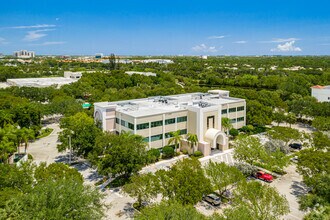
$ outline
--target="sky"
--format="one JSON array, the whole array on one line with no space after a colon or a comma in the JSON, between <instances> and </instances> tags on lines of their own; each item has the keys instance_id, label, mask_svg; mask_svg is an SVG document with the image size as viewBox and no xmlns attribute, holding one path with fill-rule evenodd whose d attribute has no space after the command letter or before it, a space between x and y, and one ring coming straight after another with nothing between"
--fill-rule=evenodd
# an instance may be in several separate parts
<instances>
[{"instance_id":1,"label":"sky","mask_svg":"<svg viewBox=\"0 0 330 220\"><path fill-rule=\"evenodd\" d=\"M0 0L0 53L11 54L15 51L23 49L35 51L37 55L93 55L97 53L124 55L288 55L330 55L330 0L249 0L157 0L68 0Z\"/></svg>"}]
</instances>

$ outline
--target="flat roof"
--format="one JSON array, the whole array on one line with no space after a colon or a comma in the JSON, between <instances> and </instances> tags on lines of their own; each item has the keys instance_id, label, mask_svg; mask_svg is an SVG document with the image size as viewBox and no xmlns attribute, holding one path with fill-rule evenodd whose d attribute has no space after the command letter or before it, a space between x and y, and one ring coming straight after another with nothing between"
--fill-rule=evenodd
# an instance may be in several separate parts
<instances>
[{"instance_id":1,"label":"flat roof","mask_svg":"<svg viewBox=\"0 0 330 220\"><path fill-rule=\"evenodd\" d=\"M312 86L311 88L316 89L328 89L326 90L330 89L330 85L325 86L315 85L316 86Z\"/></svg>"},{"instance_id":2,"label":"flat roof","mask_svg":"<svg viewBox=\"0 0 330 220\"><path fill-rule=\"evenodd\" d=\"M76 79L61 77L49 77L45 78L23 78L11 79L7 79L7 82L10 84L14 84L14 86L15 86L24 87L22 86L31 87L46 87L54 85L63 85L72 83L77 81L80 79Z\"/></svg>"},{"instance_id":3,"label":"flat roof","mask_svg":"<svg viewBox=\"0 0 330 220\"><path fill-rule=\"evenodd\" d=\"M214 108L220 105L234 103L238 102L245 101L244 99L229 97L220 96L219 94L209 93L188 93L184 94L165 96L156 96L147 98L139 99L127 100L115 102L102 102L94 103L94 106L105 108L115 108L117 112L120 112L124 114L129 115L133 117L142 117L183 111L189 108ZM221 92L229 93L230 92L221 90Z\"/></svg>"}]
</instances>

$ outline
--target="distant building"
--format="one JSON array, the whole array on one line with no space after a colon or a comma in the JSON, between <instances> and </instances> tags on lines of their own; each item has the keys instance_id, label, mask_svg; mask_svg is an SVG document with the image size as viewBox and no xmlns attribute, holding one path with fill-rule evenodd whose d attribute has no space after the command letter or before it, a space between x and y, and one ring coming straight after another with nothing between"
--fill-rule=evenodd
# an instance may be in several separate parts
<instances>
[{"instance_id":1,"label":"distant building","mask_svg":"<svg viewBox=\"0 0 330 220\"><path fill-rule=\"evenodd\" d=\"M22 50L20 51L15 51L13 55L15 56L13 57L22 58L34 58L35 56L35 52L33 51Z\"/></svg>"},{"instance_id":2,"label":"distant building","mask_svg":"<svg viewBox=\"0 0 330 220\"><path fill-rule=\"evenodd\" d=\"M312 86L311 89L312 89L312 93L311 95L316 98L319 102L330 102L330 85L326 86L325 86L315 85L317 86Z\"/></svg>"},{"instance_id":3,"label":"distant building","mask_svg":"<svg viewBox=\"0 0 330 220\"><path fill-rule=\"evenodd\" d=\"M96 55L95 53L95 58L98 59L100 59L104 57L103 53L97 53Z\"/></svg>"},{"instance_id":4,"label":"distant building","mask_svg":"<svg viewBox=\"0 0 330 220\"><path fill-rule=\"evenodd\" d=\"M123 131L139 135L143 137L149 148L161 148L169 144L169 140L172 136L172 132L179 130L183 138L189 133L197 135L198 139L197 148L206 156L210 154L212 149L217 149L224 150L228 149L228 138L221 124L223 117L229 118L233 128L237 129L246 125L246 103L244 99L229 97L229 91L219 90L211 90L206 93L193 93L165 96L157 96L145 98L113 102L104 102L94 103L94 116L95 120L100 122L103 130L119 134ZM182 147L190 149L187 140L183 140Z\"/></svg>"},{"instance_id":5,"label":"distant building","mask_svg":"<svg viewBox=\"0 0 330 220\"><path fill-rule=\"evenodd\" d=\"M147 76L155 76L158 74L150 72L145 72L131 71L126 71L125 73L129 75L137 74Z\"/></svg>"},{"instance_id":6,"label":"distant building","mask_svg":"<svg viewBox=\"0 0 330 220\"><path fill-rule=\"evenodd\" d=\"M142 61L144 62L142 63L151 63L166 64L170 64L175 63L171 60L167 59L147 59Z\"/></svg>"},{"instance_id":7,"label":"distant building","mask_svg":"<svg viewBox=\"0 0 330 220\"><path fill-rule=\"evenodd\" d=\"M203 55L202 54L201 59L208 59L208 56L207 55Z\"/></svg>"},{"instance_id":8,"label":"distant building","mask_svg":"<svg viewBox=\"0 0 330 220\"><path fill-rule=\"evenodd\" d=\"M23 78L11 79L7 79L7 84L11 86L24 87L35 87L40 88L44 87L55 86L58 88L62 86L63 85L70 84L76 82L81 78L82 74L81 72L72 72L66 71L68 72L64 72L64 77L57 77L37 78Z\"/></svg>"}]
</instances>

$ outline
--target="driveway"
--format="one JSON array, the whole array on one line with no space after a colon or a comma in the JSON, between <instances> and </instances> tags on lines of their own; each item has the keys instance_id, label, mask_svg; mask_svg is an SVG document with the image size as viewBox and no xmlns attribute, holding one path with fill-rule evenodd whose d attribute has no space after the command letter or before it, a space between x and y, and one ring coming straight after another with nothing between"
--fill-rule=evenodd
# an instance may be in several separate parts
<instances>
[{"instance_id":1,"label":"driveway","mask_svg":"<svg viewBox=\"0 0 330 220\"><path fill-rule=\"evenodd\" d=\"M283 218L286 220L302 220L305 213L299 210L298 198L302 195L307 193L307 190L305 186L302 181L302 176L296 172L296 167L295 165L291 165L286 168L286 170L284 170L288 173L279 178L275 180L270 185L277 189L279 193L285 196L289 203L290 211L290 213Z\"/></svg>"},{"instance_id":2,"label":"driveway","mask_svg":"<svg viewBox=\"0 0 330 220\"><path fill-rule=\"evenodd\" d=\"M33 156L33 161L38 164L42 162L46 162L48 164L55 162L60 158L64 158L66 154L65 152L61 153L59 153L57 149L58 139L58 133L62 130L59 128L59 124L55 123L53 124L48 125L44 128L50 128L54 129L52 133L48 136L37 140L29 144L29 146L27 152Z\"/></svg>"}]
</instances>

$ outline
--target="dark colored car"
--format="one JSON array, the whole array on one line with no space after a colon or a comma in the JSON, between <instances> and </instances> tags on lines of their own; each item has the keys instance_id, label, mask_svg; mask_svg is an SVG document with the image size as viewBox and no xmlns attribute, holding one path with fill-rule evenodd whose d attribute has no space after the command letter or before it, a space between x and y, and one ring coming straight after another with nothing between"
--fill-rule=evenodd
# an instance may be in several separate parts
<instances>
[{"instance_id":1,"label":"dark colored car","mask_svg":"<svg viewBox=\"0 0 330 220\"><path fill-rule=\"evenodd\" d=\"M216 206L220 205L221 201L220 197L216 196L218 195L212 194L208 194L210 195L203 196L203 200L210 203L214 206Z\"/></svg>"},{"instance_id":2,"label":"dark colored car","mask_svg":"<svg viewBox=\"0 0 330 220\"><path fill-rule=\"evenodd\" d=\"M301 150L302 148L302 144L298 143L293 143L289 144L289 147L294 149Z\"/></svg>"}]
</instances>

